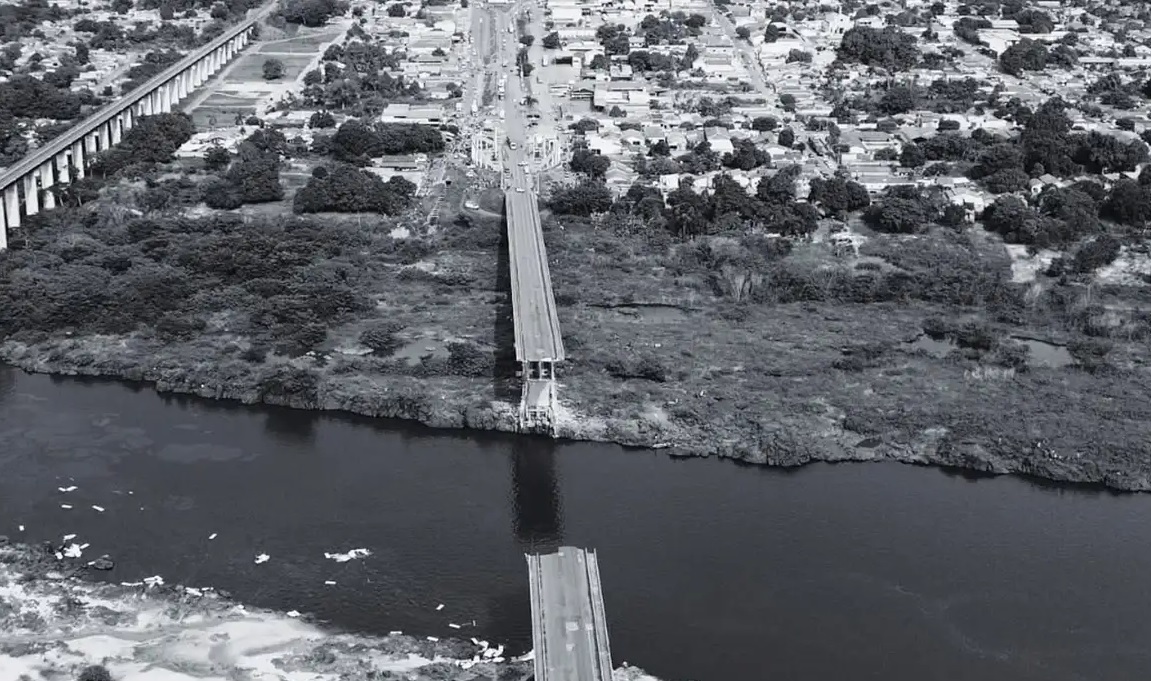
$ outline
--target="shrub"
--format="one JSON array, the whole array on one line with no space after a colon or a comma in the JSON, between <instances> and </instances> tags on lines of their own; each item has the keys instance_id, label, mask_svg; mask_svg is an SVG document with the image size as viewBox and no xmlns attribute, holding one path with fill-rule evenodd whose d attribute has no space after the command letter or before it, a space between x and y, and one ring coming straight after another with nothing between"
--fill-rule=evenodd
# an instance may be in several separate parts
<instances>
[{"instance_id":1,"label":"shrub","mask_svg":"<svg viewBox=\"0 0 1151 681\"><path fill-rule=\"evenodd\" d=\"M270 58L263 63L262 71L264 80L277 80L283 77L285 72L284 64L280 59Z\"/></svg>"},{"instance_id":2,"label":"shrub","mask_svg":"<svg viewBox=\"0 0 1151 681\"><path fill-rule=\"evenodd\" d=\"M1107 366L1106 357L1113 347L1108 341L1092 338L1080 338L1070 342L1067 347L1069 353L1083 369L1093 373L1103 369Z\"/></svg>"},{"instance_id":3,"label":"shrub","mask_svg":"<svg viewBox=\"0 0 1151 681\"><path fill-rule=\"evenodd\" d=\"M113 681L111 674L103 665L92 665L83 669L78 677L77 681Z\"/></svg>"},{"instance_id":4,"label":"shrub","mask_svg":"<svg viewBox=\"0 0 1151 681\"><path fill-rule=\"evenodd\" d=\"M206 167L212 171L222 170L230 164L231 160L231 155L227 150L222 147L217 145L210 148L205 154L204 159Z\"/></svg>"},{"instance_id":5,"label":"shrub","mask_svg":"<svg viewBox=\"0 0 1151 681\"><path fill-rule=\"evenodd\" d=\"M484 351L472 343L466 342L451 342L447 344L449 354L448 363L448 371L454 375L468 377L476 377L491 376L494 370L495 361L492 353Z\"/></svg>"},{"instance_id":6,"label":"shrub","mask_svg":"<svg viewBox=\"0 0 1151 681\"><path fill-rule=\"evenodd\" d=\"M397 336L404 328L395 322L376 322L361 332L359 342L370 349L376 355L391 355L403 346L404 342Z\"/></svg>"}]
</instances>

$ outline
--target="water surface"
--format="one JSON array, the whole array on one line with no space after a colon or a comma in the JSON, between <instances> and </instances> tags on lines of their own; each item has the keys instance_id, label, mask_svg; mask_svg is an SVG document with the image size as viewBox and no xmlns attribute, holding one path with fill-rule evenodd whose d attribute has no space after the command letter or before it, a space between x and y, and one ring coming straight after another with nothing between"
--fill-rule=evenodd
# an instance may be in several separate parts
<instances>
[{"instance_id":1,"label":"water surface","mask_svg":"<svg viewBox=\"0 0 1151 681\"><path fill-rule=\"evenodd\" d=\"M343 628L380 633L398 629L426 636L474 635L525 650L531 643L525 552L570 544L598 549L615 662L628 661L667 678L730 681L858 679L976 681L1124 680L1143 678L1151 664L1151 497L1040 485L1014 478L978 479L902 465L819 465L788 473L711 460L681 460L609 446L413 428L404 424L171 397L117 383L53 379L0 368L0 532L36 542L72 533L92 545L86 556L111 553L118 565L107 577L120 582L160 573L168 582L217 586L252 604L311 613ZM340 564L324 559L323 552L372 549L371 558ZM270 554L270 562L254 565L257 553Z\"/></svg>"}]
</instances>

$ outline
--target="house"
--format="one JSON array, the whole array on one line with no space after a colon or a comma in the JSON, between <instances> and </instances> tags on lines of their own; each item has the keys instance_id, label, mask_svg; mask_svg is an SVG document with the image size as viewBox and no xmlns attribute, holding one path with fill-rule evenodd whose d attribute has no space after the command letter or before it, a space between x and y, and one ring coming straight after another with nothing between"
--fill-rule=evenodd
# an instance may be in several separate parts
<instances>
[{"instance_id":1,"label":"house","mask_svg":"<svg viewBox=\"0 0 1151 681\"><path fill-rule=\"evenodd\" d=\"M446 122L447 117L442 107L424 105L420 106L404 103L391 103L386 106L379 119L382 123L406 123L432 125L439 125Z\"/></svg>"},{"instance_id":2,"label":"house","mask_svg":"<svg viewBox=\"0 0 1151 681\"><path fill-rule=\"evenodd\" d=\"M420 164L414 156L408 155L392 155L378 158L373 161L373 167L401 172L412 172L420 170Z\"/></svg>"}]
</instances>

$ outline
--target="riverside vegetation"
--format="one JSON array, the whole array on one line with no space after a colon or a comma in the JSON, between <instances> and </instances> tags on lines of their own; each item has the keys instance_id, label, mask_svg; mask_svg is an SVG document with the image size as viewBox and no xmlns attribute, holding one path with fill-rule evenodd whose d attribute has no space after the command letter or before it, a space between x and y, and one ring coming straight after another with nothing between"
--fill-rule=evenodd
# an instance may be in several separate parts
<instances>
[{"instance_id":1,"label":"riverside vegetation","mask_svg":"<svg viewBox=\"0 0 1151 681\"><path fill-rule=\"evenodd\" d=\"M1116 230L1083 236L1064 248L1070 256L1032 283L1013 283L1011 261L998 234L946 217L932 201L897 192L862 213L857 189L840 178L818 188L825 217L808 204L783 199L795 174L787 170L762 183L757 194L736 193L721 179L709 194L682 188L661 208L639 188L615 202L595 180L553 191L544 225L568 359L560 369L559 435L789 466L820 460L898 460L1099 483L1128 490L1151 490L1145 291L1141 283L1096 284L1088 244ZM87 179L60 196L65 208L29 220L0 261L0 354L23 369L153 381L159 390L421 421L434 426L512 430L518 392L510 367L510 313L500 196L484 194L480 209L460 212L459 182L451 188L438 229L422 229L406 220L412 188L357 170L356 145L438 148L438 134L344 125L309 149L259 128L236 155L211 153L208 167L169 160L190 129L184 118L165 116L141 126ZM358 192L341 195L332 173L370 183L389 197L363 206ZM1024 336L1063 345L1074 361L1057 367L1034 355ZM818 236L841 221L863 238L857 254ZM314 168L307 189L281 186L280 169L287 163ZM207 209L227 186L229 212ZM914 341L926 333L947 353Z\"/></svg>"}]
</instances>

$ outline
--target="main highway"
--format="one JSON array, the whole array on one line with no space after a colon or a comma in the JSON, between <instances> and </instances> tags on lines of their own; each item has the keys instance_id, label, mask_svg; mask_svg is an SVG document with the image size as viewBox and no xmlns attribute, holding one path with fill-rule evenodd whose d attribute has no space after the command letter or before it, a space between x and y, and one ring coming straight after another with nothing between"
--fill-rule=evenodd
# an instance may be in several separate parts
<instances>
[{"instance_id":1,"label":"main highway","mask_svg":"<svg viewBox=\"0 0 1151 681\"><path fill-rule=\"evenodd\" d=\"M520 46L515 29L514 17L521 7L514 4L509 11L495 11L490 13L496 23L497 61L501 66L498 72L506 77L506 92L502 104L503 124L506 140L500 153L505 173L506 209L509 243L509 256L517 359L522 362L545 361L555 362L564 360L564 350L538 208L537 183L528 168L527 147L528 137L522 102L525 94L516 60L516 54Z\"/></svg>"}]
</instances>

